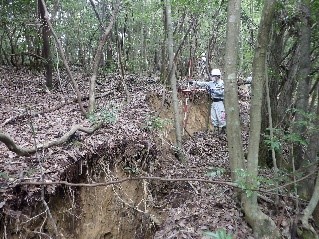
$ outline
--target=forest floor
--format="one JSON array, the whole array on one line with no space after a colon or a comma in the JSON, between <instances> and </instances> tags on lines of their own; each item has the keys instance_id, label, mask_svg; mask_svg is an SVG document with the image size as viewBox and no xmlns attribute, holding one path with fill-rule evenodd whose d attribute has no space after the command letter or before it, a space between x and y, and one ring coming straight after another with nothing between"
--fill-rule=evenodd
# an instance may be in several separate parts
<instances>
[{"instance_id":1,"label":"forest floor","mask_svg":"<svg viewBox=\"0 0 319 239\"><path fill-rule=\"evenodd\" d=\"M77 178L67 173L69 167L80 160L92 162L92 158L102 155L115 164L119 163L133 176L161 177L167 179L181 179L177 182L161 181L149 183L152 201L152 207L156 209L160 223L156 227L154 238L215 238L204 233L222 233L222 229L234 238L253 239L252 231L245 221L243 213L235 197L234 189L222 182L230 182L230 170L228 153L227 136L204 130L193 133L191 137L185 137L183 145L188 160L184 163L179 162L172 153L171 144L163 140L161 132L154 128L154 111L149 105L150 95L161 95L164 89L157 78L141 76L128 76L124 79L128 85L131 100L129 104L124 104L126 96L119 76L100 77L97 92L97 113L86 119L81 115L78 105L74 101L75 94L64 72L55 77L55 90L49 91L44 86L44 78L42 74L24 69L17 70L3 67L0 70L0 130L10 136L17 145L27 149L59 139L75 125L91 128L98 120L104 120L103 126L92 134L78 131L64 143L28 156L19 156L7 148L5 144L0 144L0 209L2 214L14 218L16 212L38 200L41 195L41 187L26 182L47 182L45 194L55 194L57 186L52 183L66 179L78 184ZM284 235L289 238L293 212L292 200L280 199L280 205L275 205L272 196L262 194L259 201L264 212L271 216ZM249 99L245 92L240 91L240 102L241 118L243 125L243 134L244 150L247 146ZM73 72L83 95L88 95L89 75ZM265 177L271 177L271 170L261 170ZM220 183L205 183L199 180L209 180L220 181ZM188 182L187 178L200 179ZM86 108L87 101L83 100Z\"/></svg>"}]
</instances>

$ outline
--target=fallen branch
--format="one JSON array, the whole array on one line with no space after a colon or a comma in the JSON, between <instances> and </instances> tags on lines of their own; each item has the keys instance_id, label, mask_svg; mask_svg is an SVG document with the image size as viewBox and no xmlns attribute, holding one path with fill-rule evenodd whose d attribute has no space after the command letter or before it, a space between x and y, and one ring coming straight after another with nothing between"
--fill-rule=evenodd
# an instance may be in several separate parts
<instances>
[{"instance_id":1,"label":"fallen branch","mask_svg":"<svg viewBox=\"0 0 319 239\"><path fill-rule=\"evenodd\" d=\"M47 185L61 185L73 187L103 187L111 185L120 184L127 181L131 181L146 180L154 181L177 182L198 182L216 184L224 185L229 186L235 188L242 189L242 187L236 183L228 181L214 180L195 178L167 178L157 177L146 176L142 177L130 177L118 180L100 183L72 183L65 181L48 181L44 182L38 181L32 181L20 182L12 186L13 187L20 185L36 185L40 186ZM247 188L244 190L254 191L271 195L276 196L277 194L269 191L271 190L259 189L251 189ZM283 197L296 199L296 196L285 195L279 194L279 195Z\"/></svg>"},{"instance_id":2,"label":"fallen branch","mask_svg":"<svg viewBox=\"0 0 319 239\"><path fill-rule=\"evenodd\" d=\"M13 139L2 131L0 131L0 141L4 143L10 151L14 152L15 153L20 156L29 156L37 152L37 150L50 148L50 147L59 145L67 141L75 132L80 131L81 131L88 134L94 133L93 132L98 129L102 126L102 123L100 123L95 126L91 128L84 127L80 125L76 125L71 128L72 129L58 139L53 141L38 145L37 144L37 148L23 148L16 144Z\"/></svg>"},{"instance_id":3,"label":"fallen branch","mask_svg":"<svg viewBox=\"0 0 319 239\"><path fill-rule=\"evenodd\" d=\"M118 180L100 183L71 183L66 181L46 182L20 182L19 185L61 185L77 187L92 187L107 186L116 184L120 184L126 181L148 180L161 181L173 182L182 181L189 182L194 181L199 182L210 183L226 185L233 187L237 187L239 186L235 183L230 182L226 181L212 180L205 179L191 178L170 178L154 177L150 177L144 176L146 177L142 177L126 178Z\"/></svg>"}]
</instances>

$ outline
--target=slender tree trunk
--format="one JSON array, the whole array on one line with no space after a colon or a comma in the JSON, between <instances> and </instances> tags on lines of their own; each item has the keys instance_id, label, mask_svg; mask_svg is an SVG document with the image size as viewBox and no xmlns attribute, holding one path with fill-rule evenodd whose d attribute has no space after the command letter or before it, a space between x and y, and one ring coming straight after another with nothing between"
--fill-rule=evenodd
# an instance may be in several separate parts
<instances>
[{"instance_id":1,"label":"slender tree trunk","mask_svg":"<svg viewBox=\"0 0 319 239\"><path fill-rule=\"evenodd\" d=\"M264 1L264 6L260 23L253 65L252 97L251 100L250 123L249 139L247 163L247 173L249 174L246 180L247 187L253 189L258 189L258 183L257 179L258 173L258 168L259 146L261 127L261 111L263 95L264 77L265 77L266 55L267 49L269 42L269 34L271 27L276 4L275 0ZM280 238L279 231L272 219L262 212L257 203L257 191L251 191L248 195L247 191L243 196L243 201L246 221L252 226L256 238Z\"/></svg>"},{"instance_id":2,"label":"slender tree trunk","mask_svg":"<svg viewBox=\"0 0 319 239\"><path fill-rule=\"evenodd\" d=\"M167 67L166 60L167 62L166 48L165 46L166 42L167 41L163 40L161 46L161 61L160 74L160 78L163 83L167 82L166 81L167 75Z\"/></svg>"},{"instance_id":3,"label":"slender tree trunk","mask_svg":"<svg viewBox=\"0 0 319 239\"><path fill-rule=\"evenodd\" d=\"M176 141L177 153L180 160L184 160L184 158L181 149L182 151L182 142L180 121L180 117L178 104L177 85L175 74L176 66L175 68L174 57L174 52L173 45L174 47L173 34L173 30L171 16L171 0L165 0L166 6L166 10L165 12L166 16L167 30L168 40L167 45L168 43L169 63L169 68L168 68L170 72L169 75L171 86L172 94L172 98L174 113L175 129Z\"/></svg>"},{"instance_id":4,"label":"slender tree trunk","mask_svg":"<svg viewBox=\"0 0 319 239\"><path fill-rule=\"evenodd\" d=\"M99 66L101 59L104 46L113 26L115 19L117 13L118 5L116 5L111 18L108 26L105 30L99 42L98 47L96 51L93 63L93 72L90 80L89 99L89 106L88 113L90 114L94 112L95 106L95 87L98 71Z\"/></svg>"},{"instance_id":5,"label":"slender tree trunk","mask_svg":"<svg viewBox=\"0 0 319 239\"><path fill-rule=\"evenodd\" d=\"M227 29L226 42L225 65L225 106L227 118L227 135L232 136L226 138L228 139L229 151L230 163L232 175L232 179L234 182L238 179L236 175L237 170L244 169L244 155L242 142L241 135L241 130L239 114L239 109L237 87L238 89L237 80L237 72L238 50L239 41L240 23L240 16L241 0L229 0L228 3L228 12Z\"/></svg>"},{"instance_id":6,"label":"slender tree trunk","mask_svg":"<svg viewBox=\"0 0 319 239\"><path fill-rule=\"evenodd\" d=\"M124 54L124 50L121 48L124 46L123 41L123 37L120 38L118 34L117 33L116 39L117 37L117 42L118 66L119 71L121 74L121 79L123 87L125 92L126 98L126 102L129 103L130 103L130 94L127 86L125 82L125 70L122 58L122 54ZM118 28L116 22L115 25L115 32L118 32Z\"/></svg>"},{"instance_id":7,"label":"slender tree trunk","mask_svg":"<svg viewBox=\"0 0 319 239\"><path fill-rule=\"evenodd\" d=\"M299 82L297 92L296 110L294 133L296 133L302 137L305 141L306 126L304 124L300 124L301 121L306 121L309 120L305 118L304 113L308 113L308 108L310 85L310 77L309 79L311 63L310 54L311 56L310 48L311 38L310 40L311 32L310 14L309 1L305 0L301 2L299 7L301 14L300 32L299 47L299 68L297 76ZM304 158L303 149L301 143L295 143L293 149L296 169L299 169L303 163L302 159Z\"/></svg>"},{"instance_id":8,"label":"slender tree trunk","mask_svg":"<svg viewBox=\"0 0 319 239\"><path fill-rule=\"evenodd\" d=\"M107 45L107 51L106 64L107 68L112 69L113 66L114 68L113 53L112 44L110 43L108 44ZM111 40L111 37L110 38Z\"/></svg>"},{"instance_id":9,"label":"slender tree trunk","mask_svg":"<svg viewBox=\"0 0 319 239\"><path fill-rule=\"evenodd\" d=\"M166 10L165 4L164 0L161 0L161 3L163 7L163 15L164 35L165 35L161 43L161 61L160 78L163 83L167 82L166 81L167 76L167 67L166 44L167 38L166 36L168 31L167 28Z\"/></svg>"},{"instance_id":10,"label":"slender tree trunk","mask_svg":"<svg viewBox=\"0 0 319 239\"><path fill-rule=\"evenodd\" d=\"M271 74L268 75L269 87L269 98L271 99L272 119L274 127L277 127L278 120L277 98L279 89L278 80L280 77L280 70L281 62L283 57L283 53L284 47L283 47L285 32L285 28L283 27L280 28L280 21L279 17L280 13L279 12L274 15L275 27L272 28L271 36L272 36L270 45L269 64L268 64L271 70ZM259 145L259 165L262 167L271 165L271 159L269 150L269 146L265 143L264 138L262 138ZM261 130L263 136L268 134L267 128L269 127L269 120L268 109L265 103L262 108L262 115ZM281 152L277 150L276 155L278 161L281 162Z\"/></svg>"},{"instance_id":11,"label":"slender tree trunk","mask_svg":"<svg viewBox=\"0 0 319 239\"><path fill-rule=\"evenodd\" d=\"M45 64L46 74L45 73L46 79L46 86L51 90L53 86L52 81L52 77L53 69L51 56L50 37L50 30L47 23L46 24L45 15L45 10L41 0L38 0L38 6L40 15L42 22L42 38L43 44L42 53L42 57L46 60Z\"/></svg>"},{"instance_id":12,"label":"slender tree trunk","mask_svg":"<svg viewBox=\"0 0 319 239\"><path fill-rule=\"evenodd\" d=\"M299 79L301 80L297 93L300 97L300 101L296 103L297 112L296 113L296 121L301 120L309 121L311 119L305 119L301 111L300 113L298 110L304 111L318 115L318 109L315 113L309 106L310 101L309 98L310 87L311 55L311 39L310 4L308 0L305 0L300 3L301 20L300 47L300 62ZM310 163L314 163L316 160L316 155L318 151L318 131L314 130L311 132L310 130L306 133L310 135L309 140L309 144L307 145L307 149L304 153L302 145L295 143L293 151L297 169L301 167L307 167L305 173L310 174L314 172L315 168L306 166ZM298 184L298 195L305 199L310 200L314 187L316 177L312 176L303 181ZM305 141L305 133L308 129L304 126L300 126L297 121L297 127L295 127L296 133L301 136ZM317 126L318 128L318 120L316 120Z\"/></svg>"},{"instance_id":13,"label":"slender tree trunk","mask_svg":"<svg viewBox=\"0 0 319 239\"><path fill-rule=\"evenodd\" d=\"M42 3L44 8L45 14L44 18L45 18L47 24L58 46L58 49L61 56L67 72L70 79L75 90L75 91L79 105L80 108L83 115L86 115L86 112L83 106L81 99L81 94L78 88L78 85L73 77L69 67L68 62L63 51L62 45L54 31L53 27L49 18L49 14L47 10L46 5L44 0L41 0Z\"/></svg>"},{"instance_id":14,"label":"slender tree trunk","mask_svg":"<svg viewBox=\"0 0 319 239\"><path fill-rule=\"evenodd\" d=\"M305 229L309 231L308 233L309 233L313 234L313 238L318 238L318 236L314 229L312 227L308 222L312 214L314 213L314 217L315 221L318 213L319 215L318 201L319 203L319 175L317 175L317 177L314 188L312 195L312 196L307 206L304 210L302 214L303 215L301 219L302 225ZM319 127L319 120L318 116L315 120L314 125L316 130L313 131L311 135L309 144L306 156L306 159L310 162L315 162L317 156L319 152L319 144L318 146L319 139L319 135L318 131ZM316 115L319 116L319 87L317 86L318 90L317 105ZM310 187L304 184L302 185L308 189ZM312 181L311 183L307 182L313 186L313 185ZM310 169L313 170L317 170L317 168L313 168L315 169ZM316 209L315 213L314 212Z\"/></svg>"},{"instance_id":15,"label":"slender tree trunk","mask_svg":"<svg viewBox=\"0 0 319 239\"><path fill-rule=\"evenodd\" d=\"M141 30L142 40L142 56L143 60L142 63L143 71L144 71L148 72L149 70L149 63L147 57L147 46L148 48L147 43L147 26L143 26Z\"/></svg>"}]
</instances>

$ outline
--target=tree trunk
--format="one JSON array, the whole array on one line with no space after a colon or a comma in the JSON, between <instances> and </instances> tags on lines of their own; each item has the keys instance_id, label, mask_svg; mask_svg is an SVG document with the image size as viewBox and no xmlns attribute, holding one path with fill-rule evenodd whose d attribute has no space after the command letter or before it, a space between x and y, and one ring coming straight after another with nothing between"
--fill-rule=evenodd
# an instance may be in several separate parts
<instances>
[{"instance_id":1,"label":"tree trunk","mask_svg":"<svg viewBox=\"0 0 319 239\"><path fill-rule=\"evenodd\" d=\"M287 93L280 94L280 84L278 84L278 80L282 78L281 73L282 60L284 56L284 45L286 33L286 29L283 25L280 18L281 12L276 12L274 18L274 26L271 32L272 40L271 38L270 48L269 61L268 65L272 73L268 75L269 87L269 99L271 99L272 118L274 127L281 127L277 124L283 120L279 117L285 116L278 111L278 102L277 97L281 97ZM259 165L262 167L269 167L273 166L269 149L269 145L265 143L265 139L264 137L260 140L259 149ZM262 111L261 134L269 136L269 131L267 130L269 127L269 117L268 108L263 103ZM282 162L281 151L277 149L276 154L277 161ZM266 95L264 95L263 100L264 102L266 99Z\"/></svg>"},{"instance_id":2,"label":"tree trunk","mask_svg":"<svg viewBox=\"0 0 319 239\"><path fill-rule=\"evenodd\" d=\"M318 206L319 196L319 175L317 175L317 177L314 188L309 189L309 185L305 185L307 183L311 185L313 188L313 182L309 182L308 180L304 183L300 185L300 189L303 185L307 190L313 191L312 196L307 206L304 210L302 214L303 215L301 219L302 225L305 229L309 231L308 233L314 233L314 237L318 238L318 236L308 222L312 214L314 213L314 218L317 225L318 227L318 218L319 210ZM318 143L319 141L319 137L318 130L314 130L311 135L309 144L305 160L310 160L307 162L315 162L317 156L319 152L319 147ZM318 116L315 120L314 124L314 128L317 129L319 128L319 119ZM316 115L319 116L319 103L317 105ZM318 91L318 95L317 102L319 102L319 87L317 85ZM319 170L316 168L312 166L310 170ZM308 171L308 173L312 173L310 172Z\"/></svg>"},{"instance_id":3,"label":"tree trunk","mask_svg":"<svg viewBox=\"0 0 319 239\"><path fill-rule=\"evenodd\" d=\"M86 115L86 112L83 106L81 99L81 94L78 88L78 85L73 77L69 67L68 62L63 51L62 45L60 41L55 33L53 29L53 27L49 18L49 14L47 10L46 5L44 0L41 0L43 7L44 7L45 15L44 17L49 28L58 46L58 49L61 56L64 64L66 68L66 70L71 81L75 90L75 91L79 105L80 108L83 115Z\"/></svg>"},{"instance_id":4,"label":"tree trunk","mask_svg":"<svg viewBox=\"0 0 319 239\"><path fill-rule=\"evenodd\" d=\"M167 50L166 43L167 39L166 38L168 30L167 29L166 9L164 0L161 0L161 3L163 7L163 13L164 37L161 43L161 63L160 74L160 78L162 83L166 83L167 75Z\"/></svg>"},{"instance_id":5,"label":"tree trunk","mask_svg":"<svg viewBox=\"0 0 319 239\"><path fill-rule=\"evenodd\" d=\"M176 142L176 151L179 159L183 161L184 157L182 151L182 142L180 121L180 117L178 104L177 85L175 74L176 66L175 68L174 57L174 52L173 45L174 47L173 35L173 31L171 15L171 0L165 0L166 5L165 12L166 16L167 32L167 39L169 59L169 74L168 76L170 80L172 93L172 98L174 113L175 128Z\"/></svg>"},{"instance_id":6,"label":"tree trunk","mask_svg":"<svg viewBox=\"0 0 319 239\"><path fill-rule=\"evenodd\" d=\"M244 168L244 156L242 140L241 135L241 130L239 114L239 109L237 87L237 70L238 52L239 40L240 20L240 16L241 0L230 0L228 3L228 11L227 30L226 41L225 64L225 107L227 118L227 135L232 136L226 138L228 139L229 151L230 164L232 175L232 181L234 182L239 178L235 175L237 171Z\"/></svg>"},{"instance_id":7,"label":"tree trunk","mask_svg":"<svg viewBox=\"0 0 319 239\"><path fill-rule=\"evenodd\" d=\"M121 39L117 33L116 39L117 37L117 50L118 58L117 56L118 62L118 69L121 75L121 79L124 90L126 97L126 103L130 103L130 94L127 86L125 82L125 70L122 58L122 54L126 51L122 50L123 45L124 47L122 36ZM118 30L117 23L115 23L115 32L119 32Z\"/></svg>"},{"instance_id":8,"label":"tree trunk","mask_svg":"<svg viewBox=\"0 0 319 239\"><path fill-rule=\"evenodd\" d=\"M38 0L38 6L41 19L42 23L42 38L43 44L42 53L42 57L46 60L45 65L46 75L45 73L46 79L46 85L50 90L53 87L52 80L53 67L52 64L50 42L50 30L47 23L46 24L45 15L45 10L41 0Z\"/></svg>"},{"instance_id":9,"label":"tree trunk","mask_svg":"<svg viewBox=\"0 0 319 239\"><path fill-rule=\"evenodd\" d=\"M141 40L142 44L142 67L143 71L149 71L149 65L147 57L147 46L148 48L147 43L147 26L143 26L141 30L142 42Z\"/></svg>"},{"instance_id":10,"label":"tree trunk","mask_svg":"<svg viewBox=\"0 0 319 239\"><path fill-rule=\"evenodd\" d=\"M106 66L108 69L112 69L114 66L113 53L112 44L110 43L108 44L107 45L107 51L106 62Z\"/></svg>"},{"instance_id":11,"label":"tree trunk","mask_svg":"<svg viewBox=\"0 0 319 239\"><path fill-rule=\"evenodd\" d=\"M317 234L315 229L309 224L309 220L317 205L318 205L319 197L319 176L317 176L317 178L314 191L310 201L309 202L307 206L302 213L303 215L301 219L302 225L302 229L300 235L301 233L301 238L305 238L306 239L310 238L314 239L318 239L318 234Z\"/></svg>"},{"instance_id":12,"label":"tree trunk","mask_svg":"<svg viewBox=\"0 0 319 239\"><path fill-rule=\"evenodd\" d=\"M250 116L250 124L249 139L247 163L247 173L249 174L246 180L247 187L253 189L258 189L258 183L257 179L258 173L258 158L261 127L261 110L263 95L263 91L266 63L266 57L267 47L269 43L269 35L273 18L273 14L275 10L276 0L268 0L270 1L265 1L261 19L259 29L256 47L253 64L253 71L252 92ZM272 219L261 211L257 203L257 191L250 191L243 194L243 201L246 220L252 227L256 238L280 238L279 231Z\"/></svg>"},{"instance_id":13,"label":"tree trunk","mask_svg":"<svg viewBox=\"0 0 319 239\"><path fill-rule=\"evenodd\" d=\"M301 18L300 49L300 68L298 76L301 81L298 90L297 94L301 97L300 101L296 103L296 108L304 111L318 115L319 111L315 112L309 112L313 109L308 107L310 102L309 97L310 88L311 54L310 45L311 47L311 33L310 10L310 5L309 1L305 0L300 5ZM293 151L297 169L304 166L307 168L305 172L307 174L311 174L316 169L312 167L306 167L310 163L314 163L316 160L316 156L318 148L318 132L312 131L314 132L307 132L310 134L309 143L307 147L306 153L303 152L303 147L299 144L295 144ZM315 178L314 176L308 178L302 182L298 183L298 195L305 199L309 200L312 194L314 188ZM305 135L306 130L307 130L305 126L300 126L295 128L297 130L296 134L297 133L305 139ZM304 118L303 114L296 111L296 120L303 120L307 121L311 119ZM318 127L318 119L315 122L315 128Z\"/></svg>"},{"instance_id":14,"label":"tree trunk","mask_svg":"<svg viewBox=\"0 0 319 239\"><path fill-rule=\"evenodd\" d=\"M296 111L295 120L295 124L293 128L294 132L295 133L302 137L303 141L305 138L306 126L303 124L299 124L303 121L306 121L310 119L305 118L304 113L308 113L309 92L310 88L310 77L309 79L311 63L310 54L310 46L311 38L310 40L311 32L310 13L309 2L308 6L305 0L304 3L300 3L300 12L301 20L300 27L299 50L299 68L297 76L299 83L297 90ZM302 160L304 157L303 151L302 144L296 142L293 147L294 158L296 170L300 168L304 162Z\"/></svg>"}]
</instances>

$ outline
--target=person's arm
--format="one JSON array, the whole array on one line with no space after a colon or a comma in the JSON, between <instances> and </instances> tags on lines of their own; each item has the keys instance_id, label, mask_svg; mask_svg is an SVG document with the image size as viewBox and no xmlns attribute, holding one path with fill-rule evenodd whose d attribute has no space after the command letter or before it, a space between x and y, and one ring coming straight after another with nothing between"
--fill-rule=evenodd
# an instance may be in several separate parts
<instances>
[{"instance_id":1,"label":"person's arm","mask_svg":"<svg viewBox=\"0 0 319 239\"><path fill-rule=\"evenodd\" d=\"M190 84L193 84L198 86L207 88L208 86L207 82L203 81L191 81Z\"/></svg>"}]
</instances>

